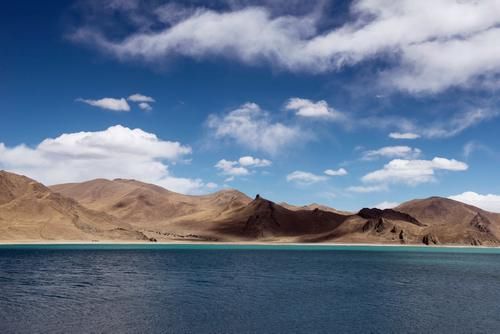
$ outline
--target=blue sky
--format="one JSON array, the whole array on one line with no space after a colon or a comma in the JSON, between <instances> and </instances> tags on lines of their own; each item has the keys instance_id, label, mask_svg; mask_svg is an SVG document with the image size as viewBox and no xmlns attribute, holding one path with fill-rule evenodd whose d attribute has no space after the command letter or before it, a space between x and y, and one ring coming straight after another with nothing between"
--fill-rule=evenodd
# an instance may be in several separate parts
<instances>
[{"instance_id":1,"label":"blue sky","mask_svg":"<svg viewBox=\"0 0 500 334\"><path fill-rule=\"evenodd\" d=\"M0 168L22 173L48 184L98 178L135 178L186 193L206 193L229 187L239 189L252 196L258 193L275 201L302 204L317 202L353 211L365 206L389 206L411 199L435 195L448 196L500 212L500 152L498 148L500 124L498 95L500 67L500 14L498 1L468 2L442 0L424 4L409 0L397 2L380 0L303 2L299 1L188 1L178 2L111 0L107 1L55 1L5 5L0 14L0 117Z\"/></svg>"}]
</instances>

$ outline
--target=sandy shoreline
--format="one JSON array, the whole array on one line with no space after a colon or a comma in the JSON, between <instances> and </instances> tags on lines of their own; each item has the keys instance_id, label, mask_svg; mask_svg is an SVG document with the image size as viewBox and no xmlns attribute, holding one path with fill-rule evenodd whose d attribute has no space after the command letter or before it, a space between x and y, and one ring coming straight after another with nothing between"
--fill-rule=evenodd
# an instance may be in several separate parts
<instances>
[{"instance_id":1,"label":"sandy shoreline","mask_svg":"<svg viewBox=\"0 0 500 334\"><path fill-rule=\"evenodd\" d=\"M77 241L71 240L49 241L21 241L0 241L0 246L33 245L73 245L77 246L106 245L120 245L141 246L146 245L150 246L173 245L171 246L180 245L233 246L293 246L302 247L306 246L323 247L404 247L428 249L429 248L448 248L471 249L500 249L498 246L482 246L460 245L430 245L408 244L393 244L371 243L302 243L280 242L194 242L180 241L158 242L126 241L108 241L104 240L100 241Z\"/></svg>"}]
</instances>

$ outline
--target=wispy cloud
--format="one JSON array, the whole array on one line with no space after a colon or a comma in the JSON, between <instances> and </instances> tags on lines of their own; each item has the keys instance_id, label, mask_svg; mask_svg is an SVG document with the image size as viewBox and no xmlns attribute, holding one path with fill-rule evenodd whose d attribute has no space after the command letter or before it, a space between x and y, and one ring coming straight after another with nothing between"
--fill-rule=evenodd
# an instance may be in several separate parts
<instances>
[{"instance_id":1,"label":"wispy cloud","mask_svg":"<svg viewBox=\"0 0 500 334\"><path fill-rule=\"evenodd\" d=\"M371 185L351 186L345 189L350 192L361 193L367 193L378 192L387 191L388 189L387 185L383 184L379 184L381 185Z\"/></svg>"},{"instance_id":2,"label":"wispy cloud","mask_svg":"<svg viewBox=\"0 0 500 334\"><path fill-rule=\"evenodd\" d=\"M366 151L362 153L362 160L374 160L378 158L395 158L414 159L419 157L422 153L420 149L407 146L387 146L376 150L372 150Z\"/></svg>"},{"instance_id":3,"label":"wispy cloud","mask_svg":"<svg viewBox=\"0 0 500 334\"><path fill-rule=\"evenodd\" d=\"M80 98L76 99L76 101L85 103L92 106L114 111L125 112L130 111L130 107L125 98L111 98L105 97L107 98L96 99L98 100Z\"/></svg>"},{"instance_id":4,"label":"wispy cloud","mask_svg":"<svg viewBox=\"0 0 500 334\"><path fill-rule=\"evenodd\" d=\"M456 114L450 118L442 121L439 121L424 127L421 131L422 136L429 138L447 138L455 136L461 133L467 129L487 120L500 116L500 111L489 109L479 109L479 108Z\"/></svg>"},{"instance_id":5,"label":"wispy cloud","mask_svg":"<svg viewBox=\"0 0 500 334\"><path fill-rule=\"evenodd\" d=\"M138 93L130 95L127 99L130 101L137 102L143 102L150 103L155 102L155 99L151 98L153 97L143 95Z\"/></svg>"},{"instance_id":6,"label":"wispy cloud","mask_svg":"<svg viewBox=\"0 0 500 334\"><path fill-rule=\"evenodd\" d=\"M393 132L389 134L389 137L395 139L403 139L410 140L417 139L421 137L419 134L408 132L403 133L399 132Z\"/></svg>"},{"instance_id":7,"label":"wispy cloud","mask_svg":"<svg viewBox=\"0 0 500 334\"><path fill-rule=\"evenodd\" d=\"M145 111L151 111L152 109L151 105L149 103L143 102L139 102L141 103L138 103L139 108Z\"/></svg>"},{"instance_id":8,"label":"wispy cloud","mask_svg":"<svg viewBox=\"0 0 500 334\"><path fill-rule=\"evenodd\" d=\"M156 102L154 98L141 94L138 93L130 95L127 99L128 100L137 103L138 107L142 110L146 111L150 111L153 109L151 104L155 102Z\"/></svg>"},{"instance_id":9,"label":"wispy cloud","mask_svg":"<svg viewBox=\"0 0 500 334\"><path fill-rule=\"evenodd\" d=\"M350 10L352 18L340 26L323 27L323 17L315 12L298 15L272 13L269 7L250 7L221 11L199 8L187 10L181 6L170 6L166 12L155 8L149 14L149 20L137 20L136 7L130 10L130 17L137 29L121 39L112 38L96 26L82 26L72 34L73 40L94 46L121 59L138 59L153 62L177 56L197 58L221 57L234 59L245 64L257 64L264 63L294 72L303 71L315 73L333 71L365 61L382 58L392 55L394 60L382 74L382 82L392 87L412 93L431 93L440 92L451 87L466 87L494 82L495 77L500 71L500 51L496 42L500 37L500 4L495 0L471 1L441 0L429 2L374 0L353 1ZM162 28L153 29L155 25Z\"/></svg>"},{"instance_id":10,"label":"wispy cloud","mask_svg":"<svg viewBox=\"0 0 500 334\"><path fill-rule=\"evenodd\" d=\"M361 121L362 125L370 127L389 128L395 128L406 132L393 132L388 135L394 139L415 139L419 138L434 139L450 138L458 135L471 128L484 122L500 116L500 111L489 108L473 108L464 111L460 111L446 117L442 117L438 120L423 122L418 122L402 118L396 119L381 117L377 119L372 119L368 118Z\"/></svg>"},{"instance_id":11,"label":"wispy cloud","mask_svg":"<svg viewBox=\"0 0 500 334\"><path fill-rule=\"evenodd\" d=\"M320 182L325 181L329 178L328 177L321 175L317 175L309 172L299 171L294 171L286 176L287 183L288 182L293 182L302 185L308 185Z\"/></svg>"}]
</instances>

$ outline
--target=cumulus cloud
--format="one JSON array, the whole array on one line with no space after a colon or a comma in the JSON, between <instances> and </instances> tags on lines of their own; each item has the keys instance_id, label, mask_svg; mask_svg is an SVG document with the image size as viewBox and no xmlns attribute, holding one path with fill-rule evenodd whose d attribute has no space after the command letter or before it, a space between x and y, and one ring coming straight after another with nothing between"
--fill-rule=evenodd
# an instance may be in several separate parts
<instances>
[{"instance_id":1,"label":"cumulus cloud","mask_svg":"<svg viewBox=\"0 0 500 334\"><path fill-rule=\"evenodd\" d=\"M500 195L488 194L480 194L470 191L468 191L461 194L450 196L448 197L451 199L475 206L488 211L493 212L500 213Z\"/></svg>"},{"instance_id":2,"label":"cumulus cloud","mask_svg":"<svg viewBox=\"0 0 500 334\"><path fill-rule=\"evenodd\" d=\"M138 102L142 102L151 103L155 102L155 100L154 98L137 93L131 95L127 98L129 101Z\"/></svg>"},{"instance_id":3,"label":"cumulus cloud","mask_svg":"<svg viewBox=\"0 0 500 334\"><path fill-rule=\"evenodd\" d=\"M235 176L245 176L251 174L251 169L256 168L261 168L270 166L273 163L269 160L265 159L261 159L250 156L242 156L237 161L233 161L224 159L219 160L215 166L218 170L219 169L222 175L230 176L231 177L225 180L228 182L233 181Z\"/></svg>"},{"instance_id":4,"label":"cumulus cloud","mask_svg":"<svg viewBox=\"0 0 500 334\"><path fill-rule=\"evenodd\" d=\"M122 111L126 112L130 111L130 107L126 100L123 98L104 98L96 100L78 98L77 100L78 102L82 102L90 105L104 109L115 111Z\"/></svg>"},{"instance_id":5,"label":"cumulus cloud","mask_svg":"<svg viewBox=\"0 0 500 334\"><path fill-rule=\"evenodd\" d=\"M239 158L239 164L243 166L250 167L267 167L271 165L272 163L270 160L264 159L255 158L251 156L244 156Z\"/></svg>"},{"instance_id":6,"label":"cumulus cloud","mask_svg":"<svg viewBox=\"0 0 500 334\"><path fill-rule=\"evenodd\" d=\"M238 176L247 175L249 174L249 170L245 167L239 166L237 161L230 161L223 159L219 161L218 161L215 167L220 170L225 175Z\"/></svg>"},{"instance_id":7,"label":"cumulus cloud","mask_svg":"<svg viewBox=\"0 0 500 334\"><path fill-rule=\"evenodd\" d=\"M373 207L384 210L385 209L391 209L398 206L400 204L397 202L384 201L382 202L377 204Z\"/></svg>"},{"instance_id":8,"label":"cumulus cloud","mask_svg":"<svg viewBox=\"0 0 500 334\"><path fill-rule=\"evenodd\" d=\"M384 184L397 183L401 183L409 185L416 185L433 181L435 180L435 170L458 171L464 171L468 169L468 165L466 163L458 161L454 159L449 159L438 157L431 160L414 160L396 159L391 161L382 168L382 169L371 172L362 177L363 182Z\"/></svg>"},{"instance_id":9,"label":"cumulus cloud","mask_svg":"<svg viewBox=\"0 0 500 334\"><path fill-rule=\"evenodd\" d=\"M287 183L288 182L292 182L303 185L308 185L324 181L328 179L326 176L318 175L309 172L299 171L294 171L286 176Z\"/></svg>"},{"instance_id":10,"label":"cumulus cloud","mask_svg":"<svg viewBox=\"0 0 500 334\"><path fill-rule=\"evenodd\" d=\"M297 116L308 118L312 118L323 119L334 121L345 120L345 115L338 111L330 107L326 101L322 100L315 102L307 99L299 98L290 98L284 107L288 110L293 110Z\"/></svg>"},{"instance_id":11,"label":"cumulus cloud","mask_svg":"<svg viewBox=\"0 0 500 334\"><path fill-rule=\"evenodd\" d=\"M384 158L397 158L414 159L420 156L422 152L417 148L412 148L408 146L388 146L375 150L371 150L367 151L362 154L362 160L373 160L381 157Z\"/></svg>"},{"instance_id":12,"label":"cumulus cloud","mask_svg":"<svg viewBox=\"0 0 500 334\"><path fill-rule=\"evenodd\" d=\"M337 170L328 169L324 171L324 175L325 174L329 176L343 176L348 174L347 170L343 168L341 168Z\"/></svg>"},{"instance_id":13,"label":"cumulus cloud","mask_svg":"<svg viewBox=\"0 0 500 334\"><path fill-rule=\"evenodd\" d=\"M206 191L206 186L201 179L180 178L172 175L166 162L179 161L192 153L191 148L178 142L162 140L152 133L116 125L102 131L67 133L55 138L47 138L33 148L23 145L8 147L0 142L0 168L23 174L48 184L83 181L96 178L130 178L152 183L183 193L198 193Z\"/></svg>"},{"instance_id":14,"label":"cumulus cloud","mask_svg":"<svg viewBox=\"0 0 500 334\"><path fill-rule=\"evenodd\" d=\"M258 151L263 151L270 154L276 154L286 147L292 144L299 144L309 139L309 137L303 130L296 126L286 125L282 123L272 121L269 114L261 109L256 103L245 103L238 108L223 115L209 115L207 123L208 127L212 130L215 138L233 140L240 145Z\"/></svg>"},{"instance_id":15,"label":"cumulus cloud","mask_svg":"<svg viewBox=\"0 0 500 334\"><path fill-rule=\"evenodd\" d=\"M350 19L340 26L325 27L323 17L314 13L304 15L276 14L266 7L250 7L227 11L217 11L203 8L187 11L178 5L169 8L167 19L158 16L159 29L151 29L155 22L147 21L127 36L117 39L92 26L82 26L71 36L74 40L89 44L122 59L140 59L150 62L178 56L198 58L219 56L231 58L246 64L266 63L291 71L326 72L357 64L364 61L390 57L393 61L382 73L381 81L398 89L413 93L442 91L450 87L468 87L475 84L495 82L495 75L500 74L500 48L497 42L500 38L500 4L497 0L465 1L448 0L422 1L361 0L351 2Z\"/></svg>"},{"instance_id":16,"label":"cumulus cloud","mask_svg":"<svg viewBox=\"0 0 500 334\"><path fill-rule=\"evenodd\" d=\"M393 132L389 134L389 137L395 139L406 139L408 140L417 139L421 137L419 134L408 132L404 133L398 132Z\"/></svg>"}]
</instances>

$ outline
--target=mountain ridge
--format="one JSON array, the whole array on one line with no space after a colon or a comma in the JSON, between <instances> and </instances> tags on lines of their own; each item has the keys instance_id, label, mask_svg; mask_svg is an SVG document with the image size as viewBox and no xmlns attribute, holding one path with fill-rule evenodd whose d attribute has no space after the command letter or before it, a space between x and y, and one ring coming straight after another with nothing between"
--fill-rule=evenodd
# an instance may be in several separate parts
<instances>
[{"instance_id":1,"label":"mountain ridge","mask_svg":"<svg viewBox=\"0 0 500 334\"><path fill-rule=\"evenodd\" d=\"M235 189L226 189L207 195L185 195L176 193L158 186L134 180L118 179L97 179L84 182L63 184L47 187L27 177L0 171L0 241L31 240L62 240L99 241L106 240L175 242L179 241L242 242L314 242L345 243L479 245L500 245L500 215L449 199L438 197L408 201L393 209L364 208L355 213L342 211L317 204L299 207L267 200L258 195L253 199Z\"/></svg>"}]
</instances>

